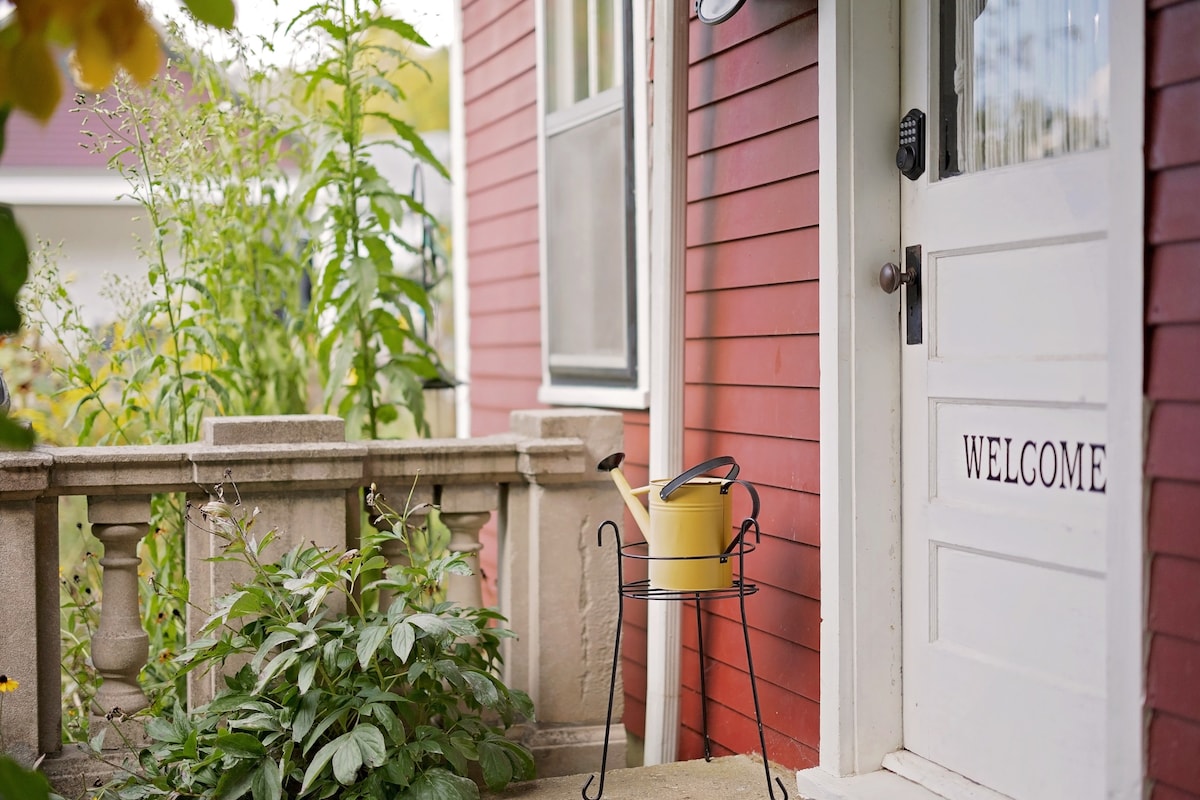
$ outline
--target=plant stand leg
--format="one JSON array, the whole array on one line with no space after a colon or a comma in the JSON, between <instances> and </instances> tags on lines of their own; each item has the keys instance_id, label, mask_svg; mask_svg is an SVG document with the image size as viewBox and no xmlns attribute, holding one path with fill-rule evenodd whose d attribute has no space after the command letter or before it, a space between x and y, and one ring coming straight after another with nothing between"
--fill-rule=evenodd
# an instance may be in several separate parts
<instances>
[{"instance_id":1,"label":"plant stand leg","mask_svg":"<svg viewBox=\"0 0 1200 800\"><path fill-rule=\"evenodd\" d=\"M745 596L744 589L739 592L739 604L741 616L741 620L746 652L749 677L751 686L759 738L769 796L773 800L777 800L772 785L772 776L770 770L755 673L753 663L748 625L745 608ZM775 779L783 795L779 800L787 800L788 794L781 780Z\"/></svg>"},{"instance_id":2,"label":"plant stand leg","mask_svg":"<svg viewBox=\"0 0 1200 800\"><path fill-rule=\"evenodd\" d=\"M695 599L699 670L699 677L701 700L702 729L704 744L704 757L706 762L712 762L711 742L709 732L707 708L707 697L705 667L705 655L702 620L701 603L699 595Z\"/></svg>"},{"instance_id":3,"label":"plant stand leg","mask_svg":"<svg viewBox=\"0 0 1200 800\"><path fill-rule=\"evenodd\" d=\"M620 666L620 646L625 596L622 590L624 585L620 534L615 523L606 520L597 529L598 546L602 546L602 535L606 526L611 526L617 543L618 585L618 614L617 619L606 721L597 794L593 797L588 794L588 790L596 776L590 776L580 792L585 800L599 800L603 795L612 719L617 671Z\"/></svg>"}]
</instances>

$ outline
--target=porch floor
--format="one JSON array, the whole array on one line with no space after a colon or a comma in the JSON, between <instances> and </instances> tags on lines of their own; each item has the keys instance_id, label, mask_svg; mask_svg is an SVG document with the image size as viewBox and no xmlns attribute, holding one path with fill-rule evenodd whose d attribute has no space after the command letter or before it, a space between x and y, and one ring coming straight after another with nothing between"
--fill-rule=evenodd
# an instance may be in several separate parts
<instances>
[{"instance_id":1,"label":"porch floor","mask_svg":"<svg viewBox=\"0 0 1200 800\"><path fill-rule=\"evenodd\" d=\"M605 778L603 800L725 800L737 798L770 800L761 760L743 755L718 758L706 763L703 759L646 767L610 769ZM587 774L542 779L513 785L501 793L484 793L483 800L568 800L581 797L581 791L588 778ZM795 773L772 765L772 774L781 780L791 800L796 798ZM590 797L596 797L599 775L587 791ZM783 800L778 784L774 784L775 800Z\"/></svg>"}]
</instances>

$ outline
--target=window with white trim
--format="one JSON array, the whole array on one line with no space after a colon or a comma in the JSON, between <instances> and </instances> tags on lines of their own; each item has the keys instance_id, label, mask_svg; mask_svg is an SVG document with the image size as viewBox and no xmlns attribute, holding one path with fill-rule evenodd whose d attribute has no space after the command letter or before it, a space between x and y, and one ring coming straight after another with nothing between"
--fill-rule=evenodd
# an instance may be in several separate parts
<instances>
[{"instance_id":1,"label":"window with white trim","mask_svg":"<svg viewBox=\"0 0 1200 800\"><path fill-rule=\"evenodd\" d=\"M634 170L633 53L627 52L633 4L631 0L543 0L541 17L542 135L542 186L543 386L540 396L545 402L643 406L639 365L636 178ZM622 403L614 400L615 392L634 390Z\"/></svg>"}]
</instances>

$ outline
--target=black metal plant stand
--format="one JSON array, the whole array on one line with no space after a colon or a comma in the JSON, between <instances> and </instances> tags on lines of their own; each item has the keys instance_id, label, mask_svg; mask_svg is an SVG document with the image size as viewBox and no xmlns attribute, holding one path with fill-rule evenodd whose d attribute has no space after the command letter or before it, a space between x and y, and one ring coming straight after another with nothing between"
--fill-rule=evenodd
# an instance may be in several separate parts
<instances>
[{"instance_id":1,"label":"black metal plant stand","mask_svg":"<svg viewBox=\"0 0 1200 800\"><path fill-rule=\"evenodd\" d=\"M775 781L783 795L776 799L768 760L745 608L745 598L758 592L758 586L738 578L730 587L693 591L684 591L658 588L651 585L649 579L625 582L623 569L625 558L646 561L672 561L718 559L723 563L731 559L737 559L739 575L744 576L744 559L746 554L755 550L760 537L757 521L749 516L742 524L734 541L724 554L698 556L650 557L646 541L623 545L618 527L612 520L606 520L597 528L597 545L603 547L603 533L606 527L611 528L618 550L618 569L619 603L605 732L597 793L593 798L587 791L597 776L590 776L582 789L583 800L599 800L603 796L617 672L620 666L620 643L625 599L675 601L694 601L696 612L702 720L705 760L712 761L711 744L708 728L704 646L701 602L707 600L738 599L750 682L768 792L770 800L788 800L788 792L777 776ZM748 543L746 534L753 529L756 543Z\"/></svg>"}]
</instances>

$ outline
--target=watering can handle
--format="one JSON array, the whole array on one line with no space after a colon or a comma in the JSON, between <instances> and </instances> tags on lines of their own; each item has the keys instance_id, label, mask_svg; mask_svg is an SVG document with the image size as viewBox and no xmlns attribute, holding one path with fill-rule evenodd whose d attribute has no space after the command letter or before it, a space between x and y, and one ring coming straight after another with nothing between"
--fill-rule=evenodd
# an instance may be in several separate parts
<instances>
[{"instance_id":1,"label":"watering can handle","mask_svg":"<svg viewBox=\"0 0 1200 800\"><path fill-rule=\"evenodd\" d=\"M730 466L730 469L724 480L728 482L721 490L724 495L728 490L728 485L735 480L740 468L732 456L722 456L708 460L685 471L665 485L660 493L660 497L663 501L667 501L670 494L691 479L699 476L723 466Z\"/></svg>"}]
</instances>

